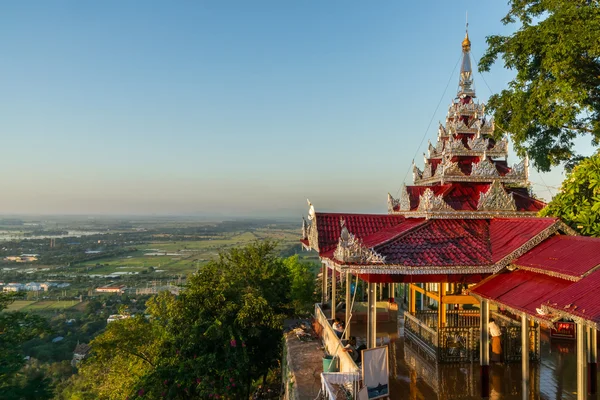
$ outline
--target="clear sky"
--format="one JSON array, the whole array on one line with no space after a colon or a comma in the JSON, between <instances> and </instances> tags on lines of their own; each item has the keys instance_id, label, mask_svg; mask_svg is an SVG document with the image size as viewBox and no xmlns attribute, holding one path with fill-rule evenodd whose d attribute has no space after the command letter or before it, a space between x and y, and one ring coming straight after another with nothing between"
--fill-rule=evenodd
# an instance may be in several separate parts
<instances>
[{"instance_id":1,"label":"clear sky","mask_svg":"<svg viewBox=\"0 0 600 400\"><path fill-rule=\"evenodd\" d=\"M331 1L313 0L291 1L145 1L26 1L0 2L0 134L2 179L0 213L71 214L195 214L299 216L306 213L307 196L318 210L385 212L387 192L396 193L403 182L415 153L420 167L428 139L435 140L438 120L443 120L459 80L455 70L447 90L443 92L459 58L467 10L474 58L483 55L486 35L511 32L499 22L508 9L504 1ZM484 102L491 92L501 90L513 74L497 65L491 73L474 75L479 99ZM542 177L532 170L532 182L558 187L563 178L559 169ZM538 194L549 199L548 188L536 185ZM587 154L588 141L579 144ZM434 111L433 124L426 130Z\"/></svg>"}]
</instances>

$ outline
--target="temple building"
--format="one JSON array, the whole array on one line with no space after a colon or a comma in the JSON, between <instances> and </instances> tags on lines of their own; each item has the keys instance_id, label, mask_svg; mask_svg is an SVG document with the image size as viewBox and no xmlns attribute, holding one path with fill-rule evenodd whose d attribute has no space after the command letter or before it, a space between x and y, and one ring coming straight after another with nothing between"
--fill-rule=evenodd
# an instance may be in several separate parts
<instances>
[{"instance_id":1,"label":"temple building","mask_svg":"<svg viewBox=\"0 0 600 400\"><path fill-rule=\"evenodd\" d=\"M521 361L525 372L530 360L539 360L540 325L549 327L565 314L552 313L552 296L582 281L600 265L600 259L590 254L600 254L600 240L577 237L575 232L557 218L540 218L537 213L546 205L530 192L527 158L512 166L508 164L508 138L495 135L494 119L485 116L485 105L478 102L474 86L470 52L471 44L467 33L462 43L462 57L458 93L450 104L444 125L440 123L435 144L430 143L422 168L413 164L413 186L402 185L398 199L388 193L386 214L323 213L317 211L309 201L308 221L303 221L301 242L305 248L318 252L322 265L322 303L316 306L315 318L323 327L323 339L328 350L333 353L340 345L330 325L338 310L338 303L345 302L346 338L351 336L351 319L357 315L351 287L365 286L368 299L366 306L366 348L377 347L377 320L396 307L399 287L407 298L403 314L405 342L418 348L419 354L435 363L479 361L485 377L489 363L489 342L488 321L491 315L507 334L504 354L507 361ZM359 370L353 360L340 352L340 372L353 373ZM389 306L383 313L377 301L386 290ZM337 285L346 282L346 299L336 298ZM595 346L595 334L587 331L588 346ZM563 257L558 266L556 260L559 254L570 254L573 258ZM486 390L486 379L482 379L482 395ZM582 252L591 256L583 260L578 254ZM523 372L523 382L529 383Z\"/></svg>"}]
</instances>

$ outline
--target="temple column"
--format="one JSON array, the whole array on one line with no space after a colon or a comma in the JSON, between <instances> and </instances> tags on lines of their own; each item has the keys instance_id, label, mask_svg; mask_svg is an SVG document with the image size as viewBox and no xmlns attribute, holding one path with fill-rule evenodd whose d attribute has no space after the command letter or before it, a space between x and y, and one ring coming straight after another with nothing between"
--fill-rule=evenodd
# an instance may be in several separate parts
<instances>
[{"instance_id":1,"label":"temple column","mask_svg":"<svg viewBox=\"0 0 600 400\"><path fill-rule=\"evenodd\" d=\"M381 283L378 284L379 297L379 301L383 300L382 299L383 293L383 284Z\"/></svg>"},{"instance_id":2,"label":"temple column","mask_svg":"<svg viewBox=\"0 0 600 400\"><path fill-rule=\"evenodd\" d=\"M322 262L322 304L324 305L327 303L328 299L328 268L326 264Z\"/></svg>"},{"instance_id":3,"label":"temple column","mask_svg":"<svg viewBox=\"0 0 600 400\"><path fill-rule=\"evenodd\" d=\"M577 400L585 400L588 398L587 393L588 388L587 385L587 369L586 334L586 328L584 324L578 321L576 329L577 329L577 344L576 342L577 350Z\"/></svg>"},{"instance_id":4,"label":"temple column","mask_svg":"<svg viewBox=\"0 0 600 400\"><path fill-rule=\"evenodd\" d=\"M376 307L377 283L368 282L368 299L367 322L367 348L372 348L376 347L376 323L377 311Z\"/></svg>"},{"instance_id":5,"label":"temple column","mask_svg":"<svg viewBox=\"0 0 600 400\"><path fill-rule=\"evenodd\" d=\"M490 345L489 332L489 301L482 298L480 306L480 344L481 388L481 397L489 397L490 390L489 371L489 349Z\"/></svg>"},{"instance_id":6,"label":"temple column","mask_svg":"<svg viewBox=\"0 0 600 400\"><path fill-rule=\"evenodd\" d=\"M416 314L416 301L415 297L416 292L413 287L411 283L409 287L409 309L411 314L414 315Z\"/></svg>"},{"instance_id":7,"label":"temple column","mask_svg":"<svg viewBox=\"0 0 600 400\"><path fill-rule=\"evenodd\" d=\"M587 352L588 364L587 366L588 370L588 385L590 394L596 394L597 390L597 331L593 328L588 328Z\"/></svg>"},{"instance_id":8,"label":"temple column","mask_svg":"<svg viewBox=\"0 0 600 400\"><path fill-rule=\"evenodd\" d=\"M351 287L352 275L348 272L346 272L346 296L345 303L346 301L345 322L345 339L349 339L351 334L350 331L351 304Z\"/></svg>"},{"instance_id":9,"label":"temple column","mask_svg":"<svg viewBox=\"0 0 600 400\"><path fill-rule=\"evenodd\" d=\"M523 312L521 315L521 331L522 361L522 397L524 400L528 399L530 390L529 351L530 347L529 326L527 319L527 315Z\"/></svg>"},{"instance_id":10,"label":"temple column","mask_svg":"<svg viewBox=\"0 0 600 400\"><path fill-rule=\"evenodd\" d=\"M331 319L335 319L336 317L336 289L337 291L336 285L337 281L336 277L336 273L335 269L332 269L331 290Z\"/></svg>"}]
</instances>

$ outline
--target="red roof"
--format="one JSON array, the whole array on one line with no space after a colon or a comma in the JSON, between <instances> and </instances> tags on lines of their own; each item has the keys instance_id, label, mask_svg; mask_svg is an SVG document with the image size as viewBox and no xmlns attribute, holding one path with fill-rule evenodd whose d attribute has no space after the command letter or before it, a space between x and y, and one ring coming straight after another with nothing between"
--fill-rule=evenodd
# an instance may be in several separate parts
<instances>
[{"instance_id":1,"label":"red roof","mask_svg":"<svg viewBox=\"0 0 600 400\"><path fill-rule=\"evenodd\" d=\"M600 238L596 238L577 236L553 236L542 243L512 263L531 269L553 272L574 277L580 277L595 267L600 266Z\"/></svg>"},{"instance_id":2,"label":"red roof","mask_svg":"<svg viewBox=\"0 0 600 400\"><path fill-rule=\"evenodd\" d=\"M576 285L573 282L566 280L525 270L518 270L511 272L507 272L494 275L469 290L471 293L503 305L514 310L526 312L531 315L539 316L535 308L541 308L541 304L546 302L558 293L571 285Z\"/></svg>"},{"instance_id":3,"label":"red roof","mask_svg":"<svg viewBox=\"0 0 600 400\"><path fill-rule=\"evenodd\" d=\"M316 213L316 221L318 232L318 246L320 255L326 255L325 253L332 253L337 247L341 230L340 220L343 219L349 232L361 239L382 230L393 227L406 222L406 218L398 215L378 214L354 214L332 213ZM415 220L411 219L412 223Z\"/></svg>"},{"instance_id":4,"label":"red roof","mask_svg":"<svg viewBox=\"0 0 600 400\"><path fill-rule=\"evenodd\" d=\"M364 246L370 248L385 257L385 263L408 266L448 266L452 267L471 266L492 266L511 253L515 251L556 222L554 218L442 219L427 220L420 218L407 218L395 215L342 214L316 213L320 257L333 258L333 253L337 246L341 232L340 219L344 220L349 232L362 240Z\"/></svg>"},{"instance_id":5,"label":"red roof","mask_svg":"<svg viewBox=\"0 0 600 400\"><path fill-rule=\"evenodd\" d=\"M482 220L442 219L438 220L431 220L426 224L402 236L383 245L375 247L376 252L386 257L386 263L413 266L437 265L441 266L458 265L466 266L485 265L491 265L491 255L489 243L489 220Z\"/></svg>"},{"instance_id":6,"label":"red roof","mask_svg":"<svg viewBox=\"0 0 600 400\"><path fill-rule=\"evenodd\" d=\"M455 182L450 184L429 186L407 186L406 188L409 196L411 211L415 211L419 203L419 198L426 189L431 189L436 196L441 195L445 202L452 208L459 211L476 211L481 193L486 193L490 187L490 183L463 183ZM506 191L513 194L517 211L539 212L545 205L545 203L529 196L526 188L506 188ZM399 205L394 209L399 212Z\"/></svg>"},{"instance_id":7,"label":"red roof","mask_svg":"<svg viewBox=\"0 0 600 400\"><path fill-rule=\"evenodd\" d=\"M490 228L490 239L493 255L492 260L494 263L499 261L543 231L557 222L558 218L499 218L491 220Z\"/></svg>"},{"instance_id":8,"label":"red roof","mask_svg":"<svg viewBox=\"0 0 600 400\"><path fill-rule=\"evenodd\" d=\"M548 298L544 303L553 308L569 314L573 316L582 318L596 323L600 323L600 296L598 296L598 289L600 286L600 271L596 271L577 282L572 284L566 289Z\"/></svg>"}]
</instances>

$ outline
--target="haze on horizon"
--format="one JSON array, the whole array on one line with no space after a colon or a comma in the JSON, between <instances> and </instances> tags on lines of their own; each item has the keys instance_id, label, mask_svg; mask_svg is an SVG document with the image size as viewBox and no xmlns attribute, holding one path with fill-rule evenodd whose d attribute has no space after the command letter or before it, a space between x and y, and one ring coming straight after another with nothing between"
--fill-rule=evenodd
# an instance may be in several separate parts
<instances>
[{"instance_id":1,"label":"haze on horizon","mask_svg":"<svg viewBox=\"0 0 600 400\"><path fill-rule=\"evenodd\" d=\"M171 3L163 1L137 2L80 2L73 0L58 2L4 2L0 8L0 67L3 189L0 214L41 214L299 216L306 213L307 196L318 210L385 212L387 192L395 194L405 180L411 183L410 165L415 154L419 166L428 140L436 138L437 120L443 120L458 83L458 69L454 70L447 92L443 91L460 56L467 9L474 58L484 54L486 36L512 31L500 23L508 5L470 1L403 4L392 0L371 4L355 1L308 1L293 3L274 1L216 1ZM492 91L500 91L513 75L498 63L490 74L474 74L479 101L486 101ZM535 193L548 200L563 178L561 167L542 176L531 168ZM586 155L592 152L588 141L581 140L576 145ZM441 103L427 132L426 128L442 95Z\"/></svg>"}]
</instances>

